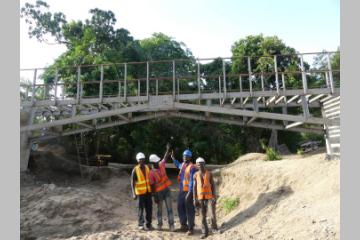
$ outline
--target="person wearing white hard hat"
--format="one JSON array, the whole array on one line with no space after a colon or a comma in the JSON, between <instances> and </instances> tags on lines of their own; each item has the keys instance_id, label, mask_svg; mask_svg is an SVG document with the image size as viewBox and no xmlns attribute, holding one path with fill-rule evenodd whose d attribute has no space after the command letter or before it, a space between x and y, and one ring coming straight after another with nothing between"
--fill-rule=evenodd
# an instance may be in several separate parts
<instances>
[{"instance_id":1,"label":"person wearing white hard hat","mask_svg":"<svg viewBox=\"0 0 360 240\"><path fill-rule=\"evenodd\" d=\"M131 182L133 197L134 199L138 199L138 226L140 230L153 230L152 223L151 225L152 219L152 194L149 177L150 172L150 168L145 164L145 155L140 152L136 155L136 159L138 163L133 170L131 176ZM145 221L144 221L144 214L143 215L144 209L146 214ZM145 228L144 226L144 222L145 222Z\"/></svg>"},{"instance_id":2,"label":"person wearing white hard hat","mask_svg":"<svg viewBox=\"0 0 360 240\"><path fill-rule=\"evenodd\" d=\"M207 222L207 213L208 205L210 202L211 210L211 227L213 231L217 231L216 214L216 197L215 186L213 178L211 172L206 169L205 164L205 160L200 157L196 159L196 164L199 170L194 174L193 197L195 206L200 206L201 211L202 223L202 233L201 237L202 239L207 237L209 233Z\"/></svg>"},{"instance_id":3,"label":"person wearing white hard hat","mask_svg":"<svg viewBox=\"0 0 360 240\"><path fill-rule=\"evenodd\" d=\"M167 210L169 229L170 231L174 231L174 217L172 207L171 192L169 187L172 184L168 177L166 173L166 161L169 156L170 148L168 144L167 147L166 152L162 160L155 154L150 154L149 161L152 166L149 177L155 202L157 205L157 211L158 229L161 230L163 225L162 216L162 210L163 204L164 202Z\"/></svg>"}]
</instances>

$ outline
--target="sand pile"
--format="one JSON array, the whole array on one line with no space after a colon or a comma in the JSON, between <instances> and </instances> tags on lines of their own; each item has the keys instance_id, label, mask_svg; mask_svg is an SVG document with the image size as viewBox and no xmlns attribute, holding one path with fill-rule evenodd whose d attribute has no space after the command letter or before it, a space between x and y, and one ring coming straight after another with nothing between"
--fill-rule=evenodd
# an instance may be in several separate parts
<instances>
[{"instance_id":1,"label":"sand pile","mask_svg":"<svg viewBox=\"0 0 360 240\"><path fill-rule=\"evenodd\" d=\"M222 234L225 239L229 239L235 235L242 239L339 239L340 213L339 160L329 161L325 160L325 154L318 154L302 158L298 156L290 156L280 161L262 161L267 157L262 154L247 154L216 174L220 196L218 207L218 214L223 224L224 233ZM229 198L238 199L239 205L227 215L221 203Z\"/></svg>"}]
</instances>

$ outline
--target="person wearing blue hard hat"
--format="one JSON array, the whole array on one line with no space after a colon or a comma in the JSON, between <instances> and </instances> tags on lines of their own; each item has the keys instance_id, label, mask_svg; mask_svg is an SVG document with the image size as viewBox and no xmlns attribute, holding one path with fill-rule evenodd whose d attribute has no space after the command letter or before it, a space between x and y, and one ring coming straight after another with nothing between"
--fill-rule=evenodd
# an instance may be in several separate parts
<instances>
[{"instance_id":1,"label":"person wearing blue hard hat","mask_svg":"<svg viewBox=\"0 0 360 240\"><path fill-rule=\"evenodd\" d=\"M192 235L194 231L195 212L195 208L193 204L193 178L194 174L197 170L196 166L191 162L192 152L187 148L183 153L183 162L181 163L175 159L173 151L171 157L175 166L180 169L178 177L179 187L179 192L177 201L178 213L180 221L181 227L177 231L187 231L187 235Z\"/></svg>"}]
</instances>

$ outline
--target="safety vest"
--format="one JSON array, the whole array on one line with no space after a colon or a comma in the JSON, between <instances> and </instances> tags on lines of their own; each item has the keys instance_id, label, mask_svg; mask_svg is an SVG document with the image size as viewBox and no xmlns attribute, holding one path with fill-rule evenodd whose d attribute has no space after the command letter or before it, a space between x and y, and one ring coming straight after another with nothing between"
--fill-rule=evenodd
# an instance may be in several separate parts
<instances>
[{"instance_id":1,"label":"safety vest","mask_svg":"<svg viewBox=\"0 0 360 240\"><path fill-rule=\"evenodd\" d=\"M148 166L146 164L145 167L145 178L142 171L140 165L135 166L135 170L137 178L135 185L135 194L138 195L142 195L147 193L148 191L150 194L151 190L149 179L149 174L150 170Z\"/></svg>"},{"instance_id":2,"label":"safety vest","mask_svg":"<svg viewBox=\"0 0 360 240\"><path fill-rule=\"evenodd\" d=\"M197 172L195 176L197 187L197 197L199 200L210 199L214 198L214 194L213 196L210 180L210 173L206 169L205 175L202 182L202 177L200 172Z\"/></svg>"},{"instance_id":3,"label":"safety vest","mask_svg":"<svg viewBox=\"0 0 360 240\"><path fill-rule=\"evenodd\" d=\"M168 178L164 167L162 166L160 166L160 169L161 175L158 175L155 170L152 170L153 173L156 179L155 186L155 192L159 192L165 189L171 185L171 181Z\"/></svg>"},{"instance_id":4,"label":"safety vest","mask_svg":"<svg viewBox=\"0 0 360 240\"><path fill-rule=\"evenodd\" d=\"M186 167L184 176L183 181L183 190L184 192L188 192L189 191L190 175L190 171L193 166L194 166L193 163L190 162L188 166ZM181 175L181 170L180 173Z\"/></svg>"}]
</instances>

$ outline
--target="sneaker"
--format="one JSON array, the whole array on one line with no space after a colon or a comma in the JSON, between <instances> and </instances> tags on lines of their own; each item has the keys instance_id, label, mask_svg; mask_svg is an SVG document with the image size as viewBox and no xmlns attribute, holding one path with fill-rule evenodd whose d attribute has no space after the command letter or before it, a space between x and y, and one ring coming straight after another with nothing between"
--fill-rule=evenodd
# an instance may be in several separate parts
<instances>
[{"instance_id":1,"label":"sneaker","mask_svg":"<svg viewBox=\"0 0 360 240\"><path fill-rule=\"evenodd\" d=\"M140 230L144 230L144 226L139 226L138 229Z\"/></svg>"},{"instance_id":2,"label":"sneaker","mask_svg":"<svg viewBox=\"0 0 360 240\"><path fill-rule=\"evenodd\" d=\"M189 236L194 234L194 231L192 230L188 230L186 234Z\"/></svg>"},{"instance_id":3,"label":"sneaker","mask_svg":"<svg viewBox=\"0 0 360 240\"><path fill-rule=\"evenodd\" d=\"M171 231L169 232L174 232L175 228L174 229L174 225L170 225L169 230Z\"/></svg>"}]
</instances>

